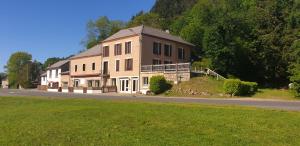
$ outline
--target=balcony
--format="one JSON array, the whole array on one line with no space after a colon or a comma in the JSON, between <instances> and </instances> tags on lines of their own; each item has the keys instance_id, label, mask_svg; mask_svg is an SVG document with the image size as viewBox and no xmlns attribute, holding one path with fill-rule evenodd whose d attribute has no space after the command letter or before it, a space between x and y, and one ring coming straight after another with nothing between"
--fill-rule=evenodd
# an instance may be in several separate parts
<instances>
[{"instance_id":1,"label":"balcony","mask_svg":"<svg viewBox=\"0 0 300 146\"><path fill-rule=\"evenodd\" d=\"M191 67L190 63L180 63L178 64L170 64L154 65L143 65L141 68L141 72L147 73L148 72L160 72L164 73L173 72L190 72L190 65Z\"/></svg>"}]
</instances>

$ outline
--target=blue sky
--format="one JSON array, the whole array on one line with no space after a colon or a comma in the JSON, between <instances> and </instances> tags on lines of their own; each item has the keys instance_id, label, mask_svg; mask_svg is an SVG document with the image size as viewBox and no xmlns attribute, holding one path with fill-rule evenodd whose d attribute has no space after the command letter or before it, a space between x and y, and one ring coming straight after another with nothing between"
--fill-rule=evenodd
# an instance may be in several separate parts
<instances>
[{"instance_id":1,"label":"blue sky","mask_svg":"<svg viewBox=\"0 0 300 146\"><path fill-rule=\"evenodd\" d=\"M110 19L127 21L135 14L141 10L149 11L155 2L155 0L1 0L0 3L0 72L4 71L3 67L11 54L17 51L24 51L32 54L33 59L43 62L50 57L62 57L77 53L77 52L85 48L80 43L86 34L86 23L90 20L94 20L101 16L108 16Z\"/></svg>"}]
</instances>

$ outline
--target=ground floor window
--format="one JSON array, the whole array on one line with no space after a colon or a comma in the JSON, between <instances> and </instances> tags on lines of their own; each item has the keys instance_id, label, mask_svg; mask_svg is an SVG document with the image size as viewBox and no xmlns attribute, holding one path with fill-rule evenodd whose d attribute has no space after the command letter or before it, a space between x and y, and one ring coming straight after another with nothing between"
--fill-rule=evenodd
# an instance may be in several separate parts
<instances>
[{"instance_id":1,"label":"ground floor window","mask_svg":"<svg viewBox=\"0 0 300 146\"><path fill-rule=\"evenodd\" d=\"M149 82L148 79L148 77L143 77L143 86L148 86Z\"/></svg>"},{"instance_id":2,"label":"ground floor window","mask_svg":"<svg viewBox=\"0 0 300 146\"><path fill-rule=\"evenodd\" d=\"M80 81L81 80L74 80L74 87L79 87Z\"/></svg>"},{"instance_id":3,"label":"ground floor window","mask_svg":"<svg viewBox=\"0 0 300 146\"><path fill-rule=\"evenodd\" d=\"M88 87L92 87L93 81L92 80L88 80Z\"/></svg>"},{"instance_id":4,"label":"ground floor window","mask_svg":"<svg viewBox=\"0 0 300 146\"><path fill-rule=\"evenodd\" d=\"M100 80L88 80L88 87L100 87Z\"/></svg>"},{"instance_id":5,"label":"ground floor window","mask_svg":"<svg viewBox=\"0 0 300 146\"><path fill-rule=\"evenodd\" d=\"M112 86L116 86L116 78L112 78L111 80L111 84Z\"/></svg>"},{"instance_id":6,"label":"ground floor window","mask_svg":"<svg viewBox=\"0 0 300 146\"><path fill-rule=\"evenodd\" d=\"M95 87L100 87L100 80L96 80L95 83Z\"/></svg>"}]
</instances>

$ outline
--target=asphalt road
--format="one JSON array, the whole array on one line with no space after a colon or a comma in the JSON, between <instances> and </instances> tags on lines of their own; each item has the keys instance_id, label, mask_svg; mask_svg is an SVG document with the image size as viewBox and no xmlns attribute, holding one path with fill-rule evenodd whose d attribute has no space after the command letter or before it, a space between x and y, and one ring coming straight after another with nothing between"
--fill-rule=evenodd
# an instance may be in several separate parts
<instances>
[{"instance_id":1,"label":"asphalt road","mask_svg":"<svg viewBox=\"0 0 300 146\"><path fill-rule=\"evenodd\" d=\"M224 99L216 98L198 98L176 97L162 97L154 96L132 95L109 94L85 94L65 93L61 93L47 92L35 90L22 90L4 89L0 89L0 96L20 96L41 97L45 97L68 98L90 98L110 100L131 100L149 102L159 102L182 103L193 103L197 104L220 105L229 105L246 106L262 108L273 109L285 110L294 111L300 111L300 101L290 101L268 100L264 100L237 98Z\"/></svg>"}]
</instances>

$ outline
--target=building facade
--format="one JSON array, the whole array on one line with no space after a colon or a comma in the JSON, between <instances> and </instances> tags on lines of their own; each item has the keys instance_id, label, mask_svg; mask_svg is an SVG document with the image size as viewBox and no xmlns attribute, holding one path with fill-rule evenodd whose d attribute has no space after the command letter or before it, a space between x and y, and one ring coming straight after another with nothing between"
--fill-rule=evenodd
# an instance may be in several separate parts
<instances>
[{"instance_id":1,"label":"building facade","mask_svg":"<svg viewBox=\"0 0 300 146\"><path fill-rule=\"evenodd\" d=\"M69 69L63 71L56 67L49 67L47 73L47 83L48 87L62 87L62 92L89 93L117 92L120 93L146 93L149 89L150 78L155 75L163 75L168 80L174 81L174 83L191 79L190 78L190 57L191 51L194 45L185 41L179 37L175 36L163 31L149 27L142 26L130 28L121 30L90 49L70 58L68 62L68 66L61 66L64 67L69 67ZM46 84L45 83L42 79L42 84Z\"/></svg>"},{"instance_id":2,"label":"building facade","mask_svg":"<svg viewBox=\"0 0 300 146\"><path fill-rule=\"evenodd\" d=\"M191 49L193 48L193 44L189 43L178 37L169 34L160 30L144 26L131 28L122 30L108 38L102 42L102 70L108 74L105 85L116 86L119 93L129 93L146 92L149 88L149 84L150 78L154 75L164 75L175 82L179 82L177 78L170 78L170 76L175 76L186 78L182 80L189 80L189 65ZM181 75L178 76L179 72L182 74L183 70L181 71L176 70L179 64L182 64L178 67L184 67L186 74ZM141 69L149 67L155 68L151 70ZM170 70L166 70L165 68L170 68Z\"/></svg>"},{"instance_id":3,"label":"building facade","mask_svg":"<svg viewBox=\"0 0 300 146\"><path fill-rule=\"evenodd\" d=\"M73 88L73 92L78 93L101 93L101 62L102 58L101 53L101 45L97 45L92 48L86 51L74 56L70 58L70 82L69 87Z\"/></svg>"},{"instance_id":4,"label":"building facade","mask_svg":"<svg viewBox=\"0 0 300 146\"><path fill-rule=\"evenodd\" d=\"M68 78L69 78L69 73L68 75L69 69L69 60L62 60L48 67L46 72L41 75L41 84L40 88L51 92L57 92L61 91L62 87L66 86L67 88L69 84L69 82L63 79Z\"/></svg>"}]
</instances>

